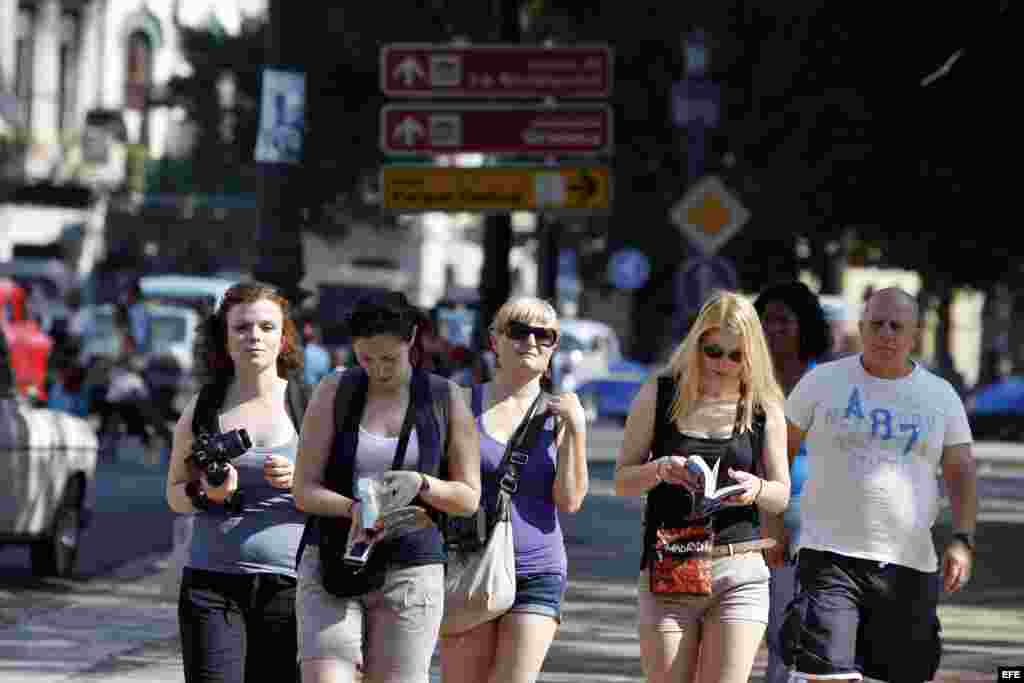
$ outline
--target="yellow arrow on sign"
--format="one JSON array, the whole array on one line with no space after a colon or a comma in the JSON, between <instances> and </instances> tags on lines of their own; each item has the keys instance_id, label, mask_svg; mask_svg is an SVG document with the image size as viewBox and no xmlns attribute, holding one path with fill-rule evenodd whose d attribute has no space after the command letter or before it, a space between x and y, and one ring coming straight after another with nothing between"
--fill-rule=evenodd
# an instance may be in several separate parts
<instances>
[{"instance_id":1,"label":"yellow arrow on sign","mask_svg":"<svg viewBox=\"0 0 1024 683\"><path fill-rule=\"evenodd\" d=\"M610 169L605 166L567 167L491 167L473 168L384 166L380 174L385 209L398 212L441 211L542 211L586 213L610 210Z\"/></svg>"}]
</instances>

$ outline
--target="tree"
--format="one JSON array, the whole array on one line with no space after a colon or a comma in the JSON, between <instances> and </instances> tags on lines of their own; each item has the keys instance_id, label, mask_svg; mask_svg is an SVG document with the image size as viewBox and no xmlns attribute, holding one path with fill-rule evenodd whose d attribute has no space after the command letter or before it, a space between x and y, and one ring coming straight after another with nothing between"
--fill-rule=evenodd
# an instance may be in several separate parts
<instances>
[{"instance_id":1,"label":"tree","mask_svg":"<svg viewBox=\"0 0 1024 683\"><path fill-rule=\"evenodd\" d=\"M252 154L258 129L260 73L266 62L265 22L251 18L243 21L240 34L230 35L212 18L205 26L191 27L175 22L181 46L192 72L186 76L175 76L170 79L163 99L165 104L182 107L196 132L191 158L193 170L193 191L212 193L243 189L251 192L255 190L254 184L238 183L240 178L253 176ZM234 90L233 103L222 103L218 90L224 86L223 79L230 79Z\"/></svg>"}]
</instances>

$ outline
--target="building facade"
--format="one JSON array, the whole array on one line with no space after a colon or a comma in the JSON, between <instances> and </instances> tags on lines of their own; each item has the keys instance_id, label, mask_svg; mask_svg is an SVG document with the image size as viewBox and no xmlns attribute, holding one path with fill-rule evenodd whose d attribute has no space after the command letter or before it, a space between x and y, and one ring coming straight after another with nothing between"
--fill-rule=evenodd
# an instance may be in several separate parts
<instances>
[{"instance_id":1,"label":"building facade","mask_svg":"<svg viewBox=\"0 0 1024 683\"><path fill-rule=\"evenodd\" d=\"M148 158L161 158L173 140L174 110L151 103L174 74L186 75L190 67L182 56L175 26L213 20L229 31L241 25L240 3L224 3L207 0L0 0L0 98L4 105L0 110L0 136L7 139L6 149L20 151L18 169L27 179L60 178L85 174L84 181L101 176L105 165L116 169L124 160L118 153L117 143L142 144Z\"/></svg>"}]
</instances>

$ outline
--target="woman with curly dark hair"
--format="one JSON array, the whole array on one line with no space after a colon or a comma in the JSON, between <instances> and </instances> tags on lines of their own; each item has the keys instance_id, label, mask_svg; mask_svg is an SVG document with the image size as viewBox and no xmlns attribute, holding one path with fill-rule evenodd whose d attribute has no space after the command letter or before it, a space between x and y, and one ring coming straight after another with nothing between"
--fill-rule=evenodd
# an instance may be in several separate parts
<instances>
[{"instance_id":1,"label":"woman with curly dark hair","mask_svg":"<svg viewBox=\"0 0 1024 683\"><path fill-rule=\"evenodd\" d=\"M757 298L755 305L763 326L776 378L787 397L802 376L817 363L823 361L831 346L831 332L818 297L801 281L788 281L768 287ZM773 535L780 536L781 543L766 552L771 570L769 623L766 635L769 651L769 662L765 680L771 683L783 683L788 680L788 670L782 661L779 633L783 612L796 593L796 570L790 550L795 544L799 528L800 495L807 475L807 453L803 448L790 464L791 491L789 504L781 520L766 520L766 528L772 529Z\"/></svg>"},{"instance_id":2,"label":"woman with curly dark hair","mask_svg":"<svg viewBox=\"0 0 1024 683\"><path fill-rule=\"evenodd\" d=\"M297 681L297 629L295 613L296 577L294 562L306 518L296 507L291 491L301 417L288 409L287 401L301 381L302 350L287 300L272 287L258 283L238 283L226 292L218 308L201 323L195 351L196 365L204 383L200 393L189 404L176 425L166 489L168 504L177 513L193 515L193 529L183 573L179 602L179 616L186 683L225 681L236 683L259 680ZM238 439L240 453L225 465L226 475L219 484L209 469L195 465L196 435L225 433L244 428L251 440Z\"/></svg>"}]
</instances>

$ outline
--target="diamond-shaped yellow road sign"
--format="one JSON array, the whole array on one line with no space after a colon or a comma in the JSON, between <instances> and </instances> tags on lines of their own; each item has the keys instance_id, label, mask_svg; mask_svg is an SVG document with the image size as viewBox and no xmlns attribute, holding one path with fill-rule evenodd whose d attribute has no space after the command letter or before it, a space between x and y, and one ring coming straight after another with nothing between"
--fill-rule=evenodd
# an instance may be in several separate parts
<instances>
[{"instance_id":1,"label":"diamond-shaped yellow road sign","mask_svg":"<svg viewBox=\"0 0 1024 683\"><path fill-rule=\"evenodd\" d=\"M693 244L704 254L711 255L715 253L744 226L751 214L728 189L717 176L708 176L701 179L689 189L682 199L673 206L670 212L670 219Z\"/></svg>"}]
</instances>

